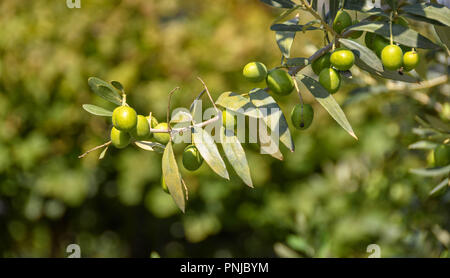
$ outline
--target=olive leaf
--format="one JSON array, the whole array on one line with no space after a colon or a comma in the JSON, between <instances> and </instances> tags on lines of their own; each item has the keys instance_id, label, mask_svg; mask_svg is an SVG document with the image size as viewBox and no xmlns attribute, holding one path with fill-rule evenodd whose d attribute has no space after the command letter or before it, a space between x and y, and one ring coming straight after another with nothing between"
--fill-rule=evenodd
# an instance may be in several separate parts
<instances>
[{"instance_id":1,"label":"olive leaf","mask_svg":"<svg viewBox=\"0 0 450 278\"><path fill-rule=\"evenodd\" d=\"M305 66L309 64L309 62L308 58L298 57L294 58L290 58L286 59L285 66L291 67L298 66Z\"/></svg>"},{"instance_id":2,"label":"olive leaf","mask_svg":"<svg viewBox=\"0 0 450 278\"><path fill-rule=\"evenodd\" d=\"M259 0L262 2L268 5L278 8L283 8L288 9L292 8L297 5L293 2L289 0Z\"/></svg>"},{"instance_id":3,"label":"olive leaf","mask_svg":"<svg viewBox=\"0 0 450 278\"><path fill-rule=\"evenodd\" d=\"M171 117L170 122L172 124L176 124L190 122L192 121L192 115L188 112L183 110L179 110L175 112L175 114Z\"/></svg>"},{"instance_id":4,"label":"olive leaf","mask_svg":"<svg viewBox=\"0 0 450 278\"><path fill-rule=\"evenodd\" d=\"M322 30L322 28L321 27L309 26L302 25L282 24L275 24L270 27L270 29L273 31L284 32L301 32L315 30Z\"/></svg>"},{"instance_id":5,"label":"olive leaf","mask_svg":"<svg viewBox=\"0 0 450 278\"><path fill-rule=\"evenodd\" d=\"M356 139L358 139L353 130L344 113L339 105L336 101L320 83L313 79L307 76L298 73L295 77L298 82L302 82L315 98L327 111L336 121L342 127L353 137Z\"/></svg>"},{"instance_id":6,"label":"olive leaf","mask_svg":"<svg viewBox=\"0 0 450 278\"><path fill-rule=\"evenodd\" d=\"M246 157L245 152L239 140L232 130L229 130L222 126L220 131L221 133L221 139L222 147L227 158L233 168L239 176L248 186L253 188L253 184L251 178L249 166Z\"/></svg>"},{"instance_id":7,"label":"olive leaf","mask_svg":"<svg viewBox=\"0 0 450 278\"><path fill-rule=\"evenodd\" d=\"M289 130L288 124L284 115L281 109L275 100L265 90L257 88L253 90L249 93L250 99L252 102L258 109L261 113L263 117L262 118L266 124L271 130L273 132L278 132L280 140L289 150L293 152L295 148L292 137ZM275 123L275 130L272 129L272 127Z\"/></svg>"},{"instance_id":8,"label":"olive leaf","mask_svg":"<svg viewBox=\"0 0 450 278\"><path fill-rule=\"evenodd\" d=\"M448 177L444 179L439 183L439 184L430 191L429 195L432 196L442 192L450 186L449 178Z\"/></svg>"},{"instance_id":9,"label":"olive leaf","mask_svg":"<svg viewBox=\"0 0 450 278\"><path fill-rule=\"evenodd\" d=\"M281 160L285 159L284 158L279 148L279 137L274 133L270 133L266 130L268 129L263 119L257 119L259 123L258 134L259 143L260 147L260 153L263 154L268 154L276 159Z\"/></svg>"},{"instance_id":10,"label":"olive leaf","mask_svg":"<svg viewBox=\"0 0 450 278\"><path fill-rule=\"evenodd\" d=\"M368 66L372 68L377 71L383 71L383 66L381 61L372 50L352 40L346 39L339 39L339 42L343 45L349 49L358 57Z\"/></svg>"},{"instance_id":11,"label":"olive leaf","mask_svg":"<svg viewBox=\"0 0 450 278\"><path fill-rule=\"evenodd\" d=\"M370 15L377 14L383 14L387 17L389 15L385 14L383 10L379 8L376 8L372 1L373 0L346 0L344 4L344 9L351 10L355 10L361 12L363 12Z\"/></svg>"},{"instance_id":12,"label":"olive leaf","mask_svg":"<svg viewBox=\"0 0 450 278\"><path fill-rule=\"evenodd\" d=\"M408 148L411 149L416 149L431 150L437 147L438 145L437 143L425 140L421 140L409 145Z\"/></svg>"},{"instance_id":13,"label":"olive leaf","mask_svg":"<svg viewBox=\"0 0 450 278\"><path fill-rule=\"evenodd\" d=\"M281 52L285 58L289 58L290 56L290 51L296 32L284 31L277 31L276 34L276 40L279 48ZM288 25L297 25L299 21L298 17L295 17L295 18L284 22L283 24Z\"/></svg>"},{"instance_id":14,"label":"olive leaf","mask_svg":"<svg viewBox=\"0 0 450 278\"><path fill-rule=\"evenodd\" d=\"M149 151L154 151L159 153L163 153L165 148L165 145L156 142L146 141L137 141L136 140L135 145L142 149Z\"/></svg>"},{"instance_id":15,"label":"olive leaf","mask_svg":"<svg viewBox=\"0 0 450 278\"><path fill-rule=\"evenodd\" d=\"M441 26L446 26L446 25L436 20L431 19L426 17L421 16L407 13L403 14L402 15L402 16L418 21L424 22L427 23L434 25Z\"/></svg>"},{"instance_id":16,"label":"olive leaf","mask_svg":"<svg viewBox=\"0 0 450 278\"><path fill-rule=\"evenodd\" d=\"M113 113L112 111L106 109L95 105L89 104L83 104L82 107L85 110L90 113L94 115L100 116L104 116L111 117Z\"/></svg>"},{"instance_id":17,"label":"olive leaf","mask_svg":"<svg viewBox=\"0 0 450 278\"><path fill-rule=\"evenodd\" d=\"M380 71L375 70L369 66L356 56L355 59L355 65L356 65L363 70L368 72L375 76L400 81L412 83L416 83L420 81L420 80L412 76L408 73L406 73L400 74L399 72L395 71L388 70Z\"/></svg>"},{"instance_id":18,"label":"olive leaf","mask_svg":"<svg viewBox=\"0 0 450 278\"><path fill-rule=\"evenodd\" d=\"M434 26L434 28L439 39L446 47L450 49L450 27L444 26L446 27L440 26Z\"/></svg>"},{"instance_id":19,"label":"olive leaf","mask_svg":"<svg viewBox=\"0 0 450 278\"><path fill-rule=\"evenodd\" d=\"M450 171L450 165L446 165L448 166L442 167L426 168L422 168L410 169L409 171L414 174L422 176L427 176L432 177L448 175Z\"/></svg>"},{"instance_id":20,"label":"olive leaf","mask_svg":"<svg viewBox=\"0 0 450 278\"><path fill-rule=\"evenodd\" d=\"M293 7L284 11L278 16L277 17L272 23L272 25L283 20L293 13L296 9L297 10L300 6L297 5Z\"/></svg>"},{"instance_id":21,"label":"olive leaf","mask_svg":"<svg viewBox=\"0 0 450 278\"><path fill-rule=\"evenodd\" d=\"M192 134L193 142L206 162L214 172L215 172L220 176L226 179L230 179L224 162L212 137L206 131L199 127L194 127Z\"/></svg>"},{"instance_id":22,"label":"olive leaf","mask_svg":"<svg viewBox=\"0 0 450 278\"><path fill-rule=\"evenodd\" d=\"M260 112L249 99L238 94L233 92L223 92L216 101L216 104L228 109L236 113L243 114L250 117L258 118L262 117Z\"/></svg>"},{"instance_id":23,"label":"olive leaf","mask_svg":"<svg viewBox=\"0 0 450 278\"><path fill-rule=\"evenodd\" d=\"M178 168L174 154L171 141L169 141L164 151L162 159L162 170L165 183L166 184L170 194L174 200L176 204L184 214L185 210L185 200L183 191L183 187L180 174Z\"/></svg>"},{"instance_id":24,"label":"olive leaf","mask_svg":"<svg viewBox=\"0 0 450 278\"><path fill-rule=\"evenodd\" d=\"M99 156L99 160L100 160L104 158L109 147L110 146L106 146Z\"/></svg>"},{"instance_id":25,"label":"olive leaf","mask_svg":"<svg viewBox=\"0 0 450 278\"><path fill-rule=\"evenodd\" d=\"M107 82L95 77L91 77L88 79L88 83L93 92L106 100L121 106L122 100L121 96L117 93L116 89Z\"/></svg>"},{"instance_id":26,"label":"olive leaf","mask_svg":"<svg viewBox=\"0 0 450 278\"><path fill-rule=\"evenodd\" d=\"M423 17L438 21L450 27L450 9L443 5L432 3L415 3L417 4L407 5L403 6L400 10L404 12Z\"/></svg>"},{"instance_id":27,"label":"olive leaf","mask_svg":"<svg viewBox=\"0 0 450 278\"><path fill-rule=\"evenodd\" d=\"M117 89L122 92L124 91L124 88L122 84L118 81L111 81L111 85L112 85Z\"/></svg>"},{"instance_id":28,"label":"olive leaf","mask_svg":"<svg viewBox=\"0 0 450 278\"><path fill-rule=\"evenodd\" d=\"M393 40L397 42L406 46L418 48L431 49L437 48L439 47L430 40L422 35L413 30L409 28L406 28L398 24L392 24L392 28ZM389 22L381 21L374 22L361 22L357 24L351 26L344 30L351 30L355 30L371 32L375 33L384 37L388 39L390 38L390 33Z\"/></svg>"}]
</instances>

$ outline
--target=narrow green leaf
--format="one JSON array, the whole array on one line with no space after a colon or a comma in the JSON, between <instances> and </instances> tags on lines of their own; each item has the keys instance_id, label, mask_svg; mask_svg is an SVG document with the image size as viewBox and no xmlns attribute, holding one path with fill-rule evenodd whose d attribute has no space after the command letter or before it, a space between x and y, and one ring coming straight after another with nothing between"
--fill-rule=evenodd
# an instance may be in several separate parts
<instances>
[{"instance_id":1,"label":"narrow green leaf","mask_svg":"<svg viewBox=\"0 0 450 278\"><path fill-rule=\"evenodd\" d=\"M295 5L295 3L289 0L259 0L262 2L268 5L278 8L282 8L289 9L294 7Z\"/></svg>"},{"instance_id":2,"label":"narrow green leaf","mask_svg":"<svg viewBox=\"0 0 450 278\"><path fill-rule=\"evenodd\" d=\"M156 142L146 141L137 141L136 140L135 145L142 149L149 151L154 151L159 153L163 153L165 149L165 146L161 144Z\"/></svg>"},{"instance_id":3,"label":"narrow green leaf","mask_svg":"<svg viewBox=\"0 0 450 278\"><path fill-rule=\"evenodd\" d=\"M322 30L322 28L313 26L309 26L305 28L305 26L304 25L300 25L280 24L275 24L270 27L270 29L273 31L286 32L300 32L314 30Z\"/></svg>"},{"instance_id":4,"label":"narrow green leaf","mask_svg":"<svg viewBox=\"0 0 450 278\"><path fill-rule=\"evenodd\" d=\"M411 149L418 149L429 150L433 150L438 144L434 142L424 140L420 140L422 141L419 141L409 145L408 148Z\"/></svg>"},{"instance_id":5,"label":"narrow green leaf","mask_svg":"<svg viewBox=\"0 0 450 278\"><path fill-rule=\"evenodd\" d=\"M192 135L194 143L201 155L209 166L215 172L220 176L226 179L230 179L224 162L212 137L206 131L199 127L194 127Z\"/></svg>"},{"instance_id":6,"label":"narrow green leaf","mask_svg":"<svg viewBox=\"0 0 450 278\"><path fill-rule=\"evenodd\" d=\"M419 21L431 24L439 26L446 26L440 22L436 20L431 19L426 17L421 16L407 13L405 13L401 15L403 16L417 21Z\"/></svg>"},{"instance_id":7,"label":"narrow green leaf","mask_svg":"<svg viewBox=\"0 0 450 278\"><path fill-rule=\"evenodd\" d=\"M434 28L439 39L449 50L450 48L450 27L444 26L446 27L440 26L434 26Z\"/></svg>"},{"instance_id":8,"label":"narrow green leaf","mask_svg":"<svg viewBox=\"0 0 450 278\"><path fill-rule=\"evenodd\" d=\"M402 26L397 24L392 24L392 32L394 41L407 46L418 48L431 49L437 48L439 47L427 38L413 30ZM377 21L375 22L361 22L357 24L350 26L345 30L355 30L373 32L382 36L389 39L390 35L389 26L389 22L381 21Z\"/></svg>"},{"instance_id":9,"label":"narrow green leaf","mask_svg":"<svg viewBox=\"0 0 450 278\"><path fill-rule=\"evenodd\" d=\"M278 132L280 140L289 150L293 152L295 148L292 137L289 130L288 124L284 115L281 109L275 100L264 90L260 89L256 89L251 91L249 95L252 102L260 111L263 116L263 119L267 126L274 132L272 128L276 122L275 131Z\"/></svg>"},{"instance_id":10,"label":"narrow green leaf","mask_svg":"<svg viewBox=\"0 0 450 278\"><path fill-rule=\"evenodd\" d=\"M250 100L250 99L236 93L232 92L223 92L216 101L216 104L228 109L236 113L243 114L250 117L258 118L262 117L260 112L254 105Z\"/></svg>"},{"instance_id":11,"label":"narrow green leaf","mask_svg":"<svg viewBox=\"0 0 450 278\"><path fill-rule=\"evenodd\" d=\"M297 5L293 7L284 11L273 21L272 25L283 20L293 13L296 9L297 10L300 6Z\"/></svg>"},{"instance_id":12,"label":"narrow green leaf","mask_svg":"<svg viewBox=\"0 0 450 278\"><path fill-rule=\"evenodd\" d=\"M344 8L348 10L353 10L365 13L365 14L372 15L376 14L381 15L388 16L382 9L378 8L376 8L374 4L373 5L372 0L346 0L344 4Z\"/></svg>"},{"instance_id":13,"label":"narrow green leaf","mask_svg":"<svg viewBox=\"0 0 450 278\"><path fill-rule=\"evenodd\" d=\"M111 81L111 85L112 85L117 89L122 92L124 91L124 88L122 84L118 81Z\"/></svg>"},{"instance_id":14,"label":"narrow green leaf","mask_svg":"<svg viewBox=\"0 0 450 278\"><path fill-rule=\"evenodd\" d=\"M432 19L440 22L450 27L450 9L443 5L436 4L432 3L415 3L417 4L407 5L403 6L400 10L404 12L424 17Z\"/></svg>"},{"instance_id":15,"label":"narrow green leaf","mask_svg":"<svg viewBox=\"0 0 450 278\"><path fill-rule=\"evenodd\" d=\"M428 114L426 114L425 117L429 124L430 122L431 127L441 132L450 133L450 124L442 121L442 120L438 118Z\"/></svg>"},{"instance_id":16,"label":"narrow green leaf","mask_svg":"<svg viewBox=\"0 0 450 278\"><path fill-rule=\"evenodd\" d=\"M106 109L95 105L89 104L84 104L82 105L83 109L92 114L100 116L104 116L111 117L112 115L112 111Z\"/></svg>"},{"instance_id":17,"label":"narrow green leaf","mask_svg":"<svg viewBox=\"0 0 450 278\"><path fill-rule=\"evenodd\" d=\"M308 58L298 57L296 58L290 58L286 60L285 65L289 67L300 66L305 66L309 64L309 62Z\"/></svg>"},{"instance_id":18,"label":"narrow green leaf","mask_svg":"<svg viewBox=\"0 0 450 278\"><path fill-rule=\"evenodd\" d=\"M172 142L168 142L164 151L162 159L162 169L164 180L166 184L170 194L174 200L176 204L184 214L185 210L185 201L181 179L181 178L176 161L173 151Z\"/></svg>"},{"instance_id":19,"label":"narrow green leaf","mask_svg":"<svg viewBox=\"0 0 450 278\"><path fill-rule=\"evenodd\" d=\"M260 153L263 154L267 154L279 160L283 160L284 158L279 148L279 136L273 133L269 133L268 130L267 126L264 121L265 120L259 119L258 120L259 123L258 136L260 148Z\"/></svg>"},{"instance_id":20,"label":"narrow green leaf","mask_svg":"<svg viewBox=\"0 0 450 278\"><path fill-rule=\"evenodd\" d=\"M278 45L281 52L285 58L289 58L290 56L290 51L296 32L278 31L276 33L276 40ZM297 25L299 21L299 20L296 16L296 18L284 22L285 25Z\"/></svg>"},{"instance_id":21,"label":"narrow green leaf","mask_svg":"<svg viewBox=\"0 0 450 278\"><path fill-rule=\"evenodd\" d=\"M182 123L191 122L192 120L192 115L186 111L180 110L179 110L171 117L170 122L171 124L175 124Z\"/></svg>"},{"instance_id":22,"label":"narrow green leaf","mask_svg":"<svg viewBox=\"0 0 450 278\"><path fill-rule=\"evenodd\" d=\"M381 61L372 50L362 45L355 41L347 39L339 39L339 42L343 45L349 49L357 56L368 66L372 68L377 71L383 71L383 66Z\"/></svg>"},{"instance_id":23,"label":"narrow green leaf","mask_svg":"<svg viewBox=\"0 0 450 278\"><path fill-rule=\"evenodd\" d=\"M100 160L104 158L109 147L110 146L106 146L99 156L99 160Z\"/></svg>"},{"instance_id":24,"label":"narrow green leaf","mask_svg":"<svg viewBox=\"0 0 450 278\"><path fill-rule=\"evenodd\" d=\"M412 83L418 83L420 80L412 76L408 73L406 73L400 74L399 72L395 71L386 70L382 71L377 71L367 65L360 59L356 56L355 59L355 65L356 65L363 70L368 72L375 76L376 76L388 79Z\"/></svg>"},{"instance_id":25,"label":"narrow green leaf","mask_svg":"<svg viewBox=\"0 0 450 278\"><path fill-rule=\"evenodd\" d=\"M431 196L436 195L445 191L450 185L449 178L445 178L434 188L430 191L429 195Z\"/></svg>"},{"instance_id":26,"label":"narrow green leaf","mask_svg":"<svg viewBox=\"0 0 450 278\"><path fill-rule=\"evenodd\" d=\"M337 102L335 100L321 84L315 80L307 76L301 74L297 74L295 77L298 82L302 82L311 93L316 99L327 111L336 121L342 127L353 137L356 139L358 139L353 130L344 113Z\"/></svg>"},{"instance_id":27,"label":"narrow green leaf","mask_svg":"<svg viewBox=\"0 0 450 278\"><path fill-rule=\"evenodd\" d=\"M444 167L426 168L424 168L410 169L410 172L417 175L423 176L427 176L432 177L448 175L450 171L450 165L448 165Z\"/></svg>"},{"instance_id":28,"label":"narrow green leaf","mask_svg":"<svg viewBox=\"0 0 450 278\"><path fill-rule=\"evenodd\" d=\"M233 168L239 176L249 187L253 187L249 166L246 157L245 152L239 140L233 131L226 130L222 125L221 130L221 140L223 149L226 156Z\"/></svg>"},{"instance_id":29,"label":"narrow green leaf","mask_svg":"<svg viewBox=\"0 0 450 278\"><path fill-rule=\"evenodd\" d=\"M91 77L88 79L88 83L90 87L93 92L106 100L121 106L122 100L121 96L117 93L116 89L108 83L107 82L95 77Z\"/></svg>"}]
</instances>

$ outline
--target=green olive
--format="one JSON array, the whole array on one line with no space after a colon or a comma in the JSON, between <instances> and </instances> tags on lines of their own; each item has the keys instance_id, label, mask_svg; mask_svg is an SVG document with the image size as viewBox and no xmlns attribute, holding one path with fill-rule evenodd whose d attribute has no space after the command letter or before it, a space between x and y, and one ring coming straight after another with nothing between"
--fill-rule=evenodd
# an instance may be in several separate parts
<instances>
[{"instance_id":1,"label":"green olive","mask_svg":"<svg viewBox=\"0 0 450 278\"><path fill-rule=\"evenodd\" d=\"M153 134L156 141L164 145L166 145L170 140L170 134L168 133L155 133ZM154 129L165 130L169 129L168 128L168 124L164 122L162 122L155 126Z\"/></svg>"},{"instance_id":2,"label":"green olive","mask_svg":"<svg viewBox=\"0 0 450 278\"><path fill-rule=\"evenodd\" d=\"M364 41L367 47L368 48L373 50L373 42L376 36L376 34L375 33L367 32L366 32L365 36Z\"/></svg>"},{"instance_id":3,"label":"green olive","mask_svg":"<svg viewBox=\"0 0 450 278\"><path fill-rule=\"evenodd\" d=\"M341 10L339 11L338 11L335 18L333 22L333 29L339 34L341 34L344 29L352 25L352 20L350 16L346 11Z\"/></svg>"},{"instance_id":4,"label":"green olive","mask_svg":"<svg viewBox=\"0 0 450 278\"><path fill-rule=\"evenodd\" d=\"M387 45L382 51L381 55L381 59L383 66L387 69L392 70L396 70L400 68L402 66L403 62L403 53L400 47L396 45Z\"/></svg>"},{"instance_id":5,"label":"green olive","mask_svg":"<svg viewBox=\"0 0 450 278\"><path fill-rule=\"evenodd\" d=\"M450 145L447 145L441 144L434 149L434 156L435 166L440 167L446 166L450 164Z\"/></svg>"},{"instance_id":6,"label":"green olive","mask_svg":"<svg viewBox=\"0 0 450 278\"><path fill-rule=\"evenodd\" d=\"M319 77L319 81L322 86L331 94L333 94L337 92L340 86L341 80L341 78L338 72L332 68L325 68L320 72Z\"/></svg>"},{"instance_id":7,"label":"green olive","mask_svg":"<svg viewBox=\"0 0 450 278\"><path fill-rule=\"evenodd\" d=\"M137 116L136 112L133 108L126 106L118 106L120 107L115 108L113 112L112 119L113 124L116 129L123 131L129 131L131 130L136 126L137 122Z\"/></svg>"},{"instance_id":8,"label":"green olive","mask_svg":"<svg viewBox=\"0 0 450 278\"><path fill-rule=\"evenodd\" d=\"M291 120L295 128L303 130L308 128L311 124L313 120L314 116L314 112L312 106L308 104L298 104L296 105L295 105L291 112Z\"/></svg>"},{"instance_id":9,"label":"green olive","mask_svg":"<svg viewBox=\"0 0 450 278\"><path fill-rule=\"evenodd\" d=\"M353 66L354 62L354 55L352 51L345 49L337 49L331 54L330 61L331 63L336 69L344 71L349 69Z\"/></svg>"},{"instance_id":10,"label":"green olive","mask_svg":"<svg viewBox=\"0 0 450 278\"><path fill-rule=\"evenodd\" d=\"M419 56L417 52L415 51L407 51L403 56L403 70L408 72L416 68L419 63Z\"/></svg>"},{"instance_id":11,"label":"green olive","mask_svg":"<svg viewBox=\"0 0 450 278\"><path fill-rule=\"evenodd\" d=\"M194 171L198 169L202 164L203 163L203 159L198 150L194 145L189 145L184 149L182 159L183 165L187 170Z\"/></svg>"},{"instance_id":12,"label":"green olive","mask_svg":"<svg viewBox=\"0 0 450 278\"><path fill-rule=\"evenodd\" d=\"M331 66L330 59L331 54L329 52L321 56L314 61L312 63L312 68L315 74L319 75L322 69L327 68L328 68Z\"/></svg>"},{"instance_id":13,"label":"green olive","mask_svg":"<svg viewBox=\"0 0 450 278\"><path fill-rule=\"evenodd\" d=\"M148 121L146 117L141 115L138 115L137 118L137 123L135 127L135 128L132 129L130 133L136 140L145 140L149 138L150 136L150 126Z\"/></svg>"},{"instance_id":14,"label":"green olive","mask_svg":"<svg viewBox=\"0 0 450 278\"><path fill-rule=\"evenodd\" d=\"M128 132L119 130L114 127L112 127L110 135L111 142L113 146L120 149L125 148L130 142L130 136Z\"/></svg>"},{"instance_id":15,"label":"green olive","mask_svg":"<svg viewBox=\"0 0 450 278\"><path fill-rule=\"evenodd\" d=\"M267 76L266 81L267 85L272 92L278 95L285 96L290 94L294 88L294 81L293 81L291 76L285 71L281 69L274 69L269 72Z\"/></svg>"},{"instance_id":16,"label":"green olive","mask_svg":"<svg viewBox=\"0 0 450 278\"><path fill-rule=\"evenodd\" d=\"M267 70L266 66L262 63L258 62L251 62L247 64L246 64L244 68L243 69L243 74L246 79L252 82L258 82L262 81L266 78L267 74Z\"/></svg>"}]
</instances>

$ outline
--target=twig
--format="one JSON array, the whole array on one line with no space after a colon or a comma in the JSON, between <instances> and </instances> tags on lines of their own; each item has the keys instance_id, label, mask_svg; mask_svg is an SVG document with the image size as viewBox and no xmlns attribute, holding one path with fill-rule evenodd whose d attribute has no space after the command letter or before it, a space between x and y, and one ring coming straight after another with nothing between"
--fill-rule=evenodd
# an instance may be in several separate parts
<instances>
[{"instance_id":1,"label":"twig","mask_svg":"<svg viewBox=\"0 0 450 278\"><path fill-rule=\"evenodd\" d=\"M109 141L101 145L95 147L89 150L82 154L83 155L78 156L78 158L82 158L84 157L91 152L96 150L107 146L111 144L111 141Z\"/></svg>"},{"instance_id":2,"label":"twig","mask_svg":"<svg viewBox=\"0 0 450 278\"><path fill-rule=\"evenodd\" d=\"M338 35L322 18L312 7L306 0L301 0L303 5L305 6L307 11L317 19L320 20L322 25L331 33L335 36L339 36Z\"/></svg>"},{"instance_id":3,"label":"twig","mask_svg":"<svg viewBox=\"0 0 450 278\"><path fill-rule=\"evenodd\" d=\"M170 126L169 122L170 118L170 106L172 94L176 91L180 89L180 87L176 87L169 92L168 99L167 117L167 123L170 131Z\"/></svg>"}]
</instances>

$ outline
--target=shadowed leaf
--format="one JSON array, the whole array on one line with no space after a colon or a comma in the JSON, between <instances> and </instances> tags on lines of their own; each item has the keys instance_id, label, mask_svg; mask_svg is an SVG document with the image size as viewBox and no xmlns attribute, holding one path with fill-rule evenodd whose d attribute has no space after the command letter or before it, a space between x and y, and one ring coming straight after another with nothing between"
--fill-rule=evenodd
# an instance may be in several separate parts
<instances>
[{"instance_id":1,"label":"shadowed leaf","mask_svg":"<svg viewBox=\"0 0 450 278\"><path fill-rule=\"evenodd\" d=\"M401 74L399 72L395 71L386 70L382 71L377 71L367 65L362 60L357 57L355 57L355 65L356 65L360 68L376 76L388 79L396 80L405 82L414 83L418 83L420 80L410 75L409 73L405 73Z\"/></svg>"},{"instance_id":2,"label":"shadowed leaf","mask_svg":"<svg viewBox=\"0 0 450 278\"><path fill-rule=\"evenodd\" d=\"M276 40L278 45L281 52L285 58L289 58L290 56L290 51L296 32L282 31L277 31L276 34ZM297 25L299 21L299 20L296 16L296 18L284 22L285 25Z\"/></svg>"},{"instance_id":3,"label":"shadowed leaf","mask_svg":"<svg viewBox=\"0 0 450 278\"><path fill-rule=\"evenodd\" d=\"M110 84L98 78L94 77L91 77L88 79L88 83L93 92L106 100L121 106L122 102L122 99L113 86Z\"/></svg>"},{"instance_id":4,"label":"shadowed leaf","mask_svg":"<svg viewBox=\"0 0 450 278\"><path fill-rule=\"evenodd\" d=\"M445 6L437 4L431 3L415 3L417 4L407 5L403 6L400 10L411 14L420 16L428 18L434 20L438 21L450 27L450 9Z\"/></svg>"},{"instance_id":5,"label":"shadowed leaf","mask_svg":"<svg viewBox=\"0 0 450 278\"><path fill-rule=\"evenodd\" d=\"M258 118L262 117L260 112L254 105L250 100L250 99L236 93L232 92L223 92L216 101L216 104L228 109L236 113L243 114L250 117Z\"/></svg>"},{"instance_id":6,"label":"shadowed leaf","mask_svg":"<svg viewBox=\"0 0 450 278\"><path fill-rule=\"evenodd\" d=\"M164 151L162 159L162 170L165 183L166 184L170 194L174 200L176 204L184 214L185 211L185 200L183 190L183 186L181 180L181 178L176 161L173 151L172 142L168 142Z\"/></svg>"},{"instance_id":7,"label":"shadowed leaf","mask_svg":"<svg viewBox=\"0 0 450 278\"><path fill-rule=\"evenodd\" d=\"M344 113L337 102L335 100L321 84L315 80L307 76L301 74L297 74L295 78L300 82L302 82L311 93L316 99L327 111L336 121L342 127L353 137L356 139L358 139L353 130Z\"/></svg>"},{"instance_id":8,"label":"shadowed leaf","mask_svg":"<svg viewBox=\"0 0 450 278\"><path fill-rule=\"evenodd\" d=\"M233 131L226 130L222 125L221 130L221 140L223 149L226 156L233 168L239 176L249 187L253 187L250 171L246 157L245 152L239 140Z\"/></svg>"},{"instance_id":9,"label":"shadowed leaf","mask_svg":"<svg viewBox=\"0 0 450 278\"><path fill-rule=\"evenodd\" d=\"M199 127L194 127L192 135L194 143L201 155L209 166L215 172L220 176L226 179L230 179L224 162L212 137L206 131Z\"/></svg>"},{"instance_id":10,"label":"shadowed leaf","mask_svg":"<svg viewBox=\"0 0 450 278\"><path fill-rule=\"evenodd\" d=\"M284 8L289 9L294 7L295 5L295 3L289 0L259 0L262 2L268 5L279 8Z\"/></svg>"},{"instance_id":11,"label":"shadowed leaf","mask_svg":"<svg viewBox=\"0 0 450 278\"><path fill-rule=\"evenodd\" d=\"M352 40L346 39L339 39L339 42L343 45L349 49L357 56L368 66L372 68L377 71L383 71L383 66L380 59L379 59L373 51L366 47Z\"/></svg>"}]
</instances>

